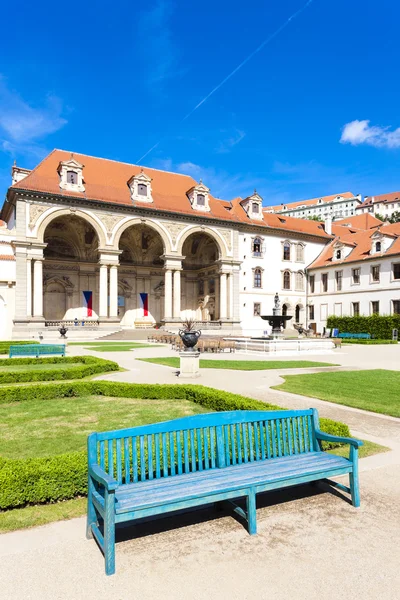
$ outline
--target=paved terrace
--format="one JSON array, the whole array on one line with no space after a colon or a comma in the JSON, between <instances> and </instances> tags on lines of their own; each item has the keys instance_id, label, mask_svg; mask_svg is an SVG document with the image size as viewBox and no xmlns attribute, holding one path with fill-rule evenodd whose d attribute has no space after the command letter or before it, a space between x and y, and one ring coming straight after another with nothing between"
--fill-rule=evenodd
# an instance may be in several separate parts
<instances>
[{"instance_id":1,"label":"paved terrace","mask_svg":"<svg viewBox=\"0 0 400 600\"><path fill-rule=\"evenodd\" d=\"M393 451L360 460L362 508L356 510L337 493L327 492L323 485L299 488L268 494L258 500L258 536L250 537L234 517L208 508L181 516L162 519L120 531L117 547L117 575L105 578L103 559L95 543L84 538L84 519L77 519L0 536L1 584L3 597L11 600L84 599L91 597L102 599L223 599L330 599L334 589L343 597L396 600L400 597L400 582L398 574L398 541L400 534L400 420L268 389L281 381L277 371L221 371L204 369L198 383L250 396L289 407L318 407L321 415L346 421L354 434L391 447ZM99 377L122 381L156 383L180 383L173 369L136 361L135 357L166 356L175 355L168 347L159 347L119 353L98 353L103 357L118 361L128 371ZM360 369L383 368L400 370L400 346L346 346L330 355L308 355L304 358L339 363L343 368ZM252 355L210 355L210 359L265 359ZM70 347L70 354L82 354L82 348ZM290 373L317 371L300 369Z\"/></svg>"}]
</instances>

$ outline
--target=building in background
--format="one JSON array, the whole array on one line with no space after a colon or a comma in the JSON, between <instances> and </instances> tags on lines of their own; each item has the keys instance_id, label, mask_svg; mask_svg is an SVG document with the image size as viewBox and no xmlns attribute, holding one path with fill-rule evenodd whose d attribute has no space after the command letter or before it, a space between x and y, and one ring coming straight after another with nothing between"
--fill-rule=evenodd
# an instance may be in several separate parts
<instances>
[{"instance_id":1,"label":"building in background","mask_svg":"<svg viewBox=\"0 0 400 600\"><path fill-rule=\"evenodd\" d=\"M344 316L352 316L380 314L385 315L400 314L400 223L392 224L384 223L367 213L334 224L333 229L336 238L326 246L320 255L308 268L308 323L314 323L317 331L322 331L327 324L327 319L329 315Z\"/></svg>"},{"instance_id":2,"label":"building in background","mask_svg":"<svg viewBox=\"0 0 400 600\"><path fill-rule=\"evenodd\" d=\"M387 219L395 213L400 213L400 192L390 192L390 193L373 196L366 196L364 202L356 208L356 214L365 213L371 213L374 215L380 215L383 219Z\"/></svg>"},{"instance_id":3,"label":"building in background","mask_svg":"<svg viewBox=\"0 0 400 600\"><path fill-rule=\"evenodd\" d=\"M329 217L333 220L355 215L357 209L362 203L361 195L354 196L351 192L344 192L344 193L316 198L264 208L264 212L272 212L303 219L318 218L322 221Z\"/></svg>"}]
</instances>

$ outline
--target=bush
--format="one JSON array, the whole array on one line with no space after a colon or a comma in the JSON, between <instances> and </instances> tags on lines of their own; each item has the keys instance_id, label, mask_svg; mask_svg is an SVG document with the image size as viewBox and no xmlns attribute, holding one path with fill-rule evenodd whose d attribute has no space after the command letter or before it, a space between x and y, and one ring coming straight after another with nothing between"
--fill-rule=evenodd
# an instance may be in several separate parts
<instances>
[{"instance_id":1,"label":"bush","mask_svg":"<svg viewBox=\"0 0 400 600\"><path fill-rule=\"evenodd\" d=\"M373 315L369 316L346 316L342 317L332 316L328 317L327 323L327 327L332 329L335 328L339 329L339 332L346 333L369 333L373 338L391 340L392 338L392 330L396 329L400 330L400 315L382 316L384 315Z\"/></svg>"},{"instance_id":2,"label":"bush","mask_svg":"<svg viewBox=\"0 0 400 600\"><path fill-rule=\"evenodd\" d=\"M8 354L9 352L10 345L20 345L37 344L38 342L34 340L29 340L31 341L0 341L0 355L3 354Z\"/></svg>"},{"instance_id":3,"label":"bush","mask_svg":"<svg viewBox=\"0 0 400 600\"><path fill-rule=\"evenodd\" d=\"M342 343L345 344L354 344L375 345L386 345L395 344L399 343L397 341L381 339L342 339Z\"/></svg>"},{"instance_id":4,"label":"bush","mask_svg":"<svg viewBox=\"0 0 400 600\"><path fill-rule=\"evenodd\" d=\"M0 403L17 402L28 402L33 399L49 400L57 398L74 397L85 395L98 395L133 398L158 399L186 399L215 411L242 410L281 410L281 407L231 393L196 385L183 385L135 384L101 381L88 381L67 383L24 386L4 386L0 388ZM42 458L18 459L5 459L0 457L0 509L8 509L23 506L27 504L36 504L69 499L87 492L87 453L83 451ZM324 432L345 437L351 434L346 424L321 417L320 426ZM335 447L341 444L324 444L325 448Z\"/></svg>"},{"instance_id":5,"label":"bush","mask_svg":"<svg viewBox=\"0 0 400 600\"><path fill-rule=\"evenodd\" d=\"M27 371L0 371L0 384L62 380L67 379L80 379L88 376L106 372L119 370L119 365L112 361L90 356L79 356L75 357L26 358L0 359L0 367L16 365L27 365ZM65 365L65 369L57 369L29 370L29 364L51 365L60 363ZM82 366L67 366L71 363L78 363L82 363Z\"/></svg>"}]
</instances>

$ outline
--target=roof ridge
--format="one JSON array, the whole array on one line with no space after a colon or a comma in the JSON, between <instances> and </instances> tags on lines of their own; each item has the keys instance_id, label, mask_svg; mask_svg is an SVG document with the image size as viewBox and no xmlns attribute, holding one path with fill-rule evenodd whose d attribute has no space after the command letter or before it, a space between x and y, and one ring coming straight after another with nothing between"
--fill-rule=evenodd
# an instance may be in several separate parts
<instances>
[{"instance_id":1,"label":"roof ridge","mask_svg":"<svg viewBox=\"0 0 400 600\"><path fill-rule=\"evenodd\" d=\"M190 178L194 181L197 181L190 175L186 174L153 167L146 166L119 160L91 155L79 152L73 152L57 148L52 151L48 156L56 151L69 153L72 154L76 154L82 156L99 160L102 160L119 164L141 168L144 168L160 172L172 174Z\"/></svg>"}]
</instances>

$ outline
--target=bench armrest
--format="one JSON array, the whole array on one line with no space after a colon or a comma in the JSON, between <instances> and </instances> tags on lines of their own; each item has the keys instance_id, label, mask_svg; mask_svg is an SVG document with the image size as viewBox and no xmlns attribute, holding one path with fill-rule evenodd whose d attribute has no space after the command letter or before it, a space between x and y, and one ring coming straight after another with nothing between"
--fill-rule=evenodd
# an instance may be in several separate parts
<instances>
[{"instance_id":1,"label":"bench armrest","mask_svg":"<svg viewBox=\"0 0 400 600\"><path fill-rule=\"evenodd\" d=\"M326 433L319 430L315 430L316 438L322 441L331 442L338 442L346 444L349 444L354 447L358 448L363 445L363 441L352 438L342 437L338 436L334 436Z\"/></svg>"},{"instance_id":2,"label":"bench armrest","mask_svg":"<svg viewBox=\"0 0 400 600\"><path fill-rule=\"evenodd\" d=\"M99 465L94 463L89 466L89 475L99 483L105 487L109 491L114 491L118 486L118 482L112 477L105 472Z\"/></svg>"}]
</instances>

